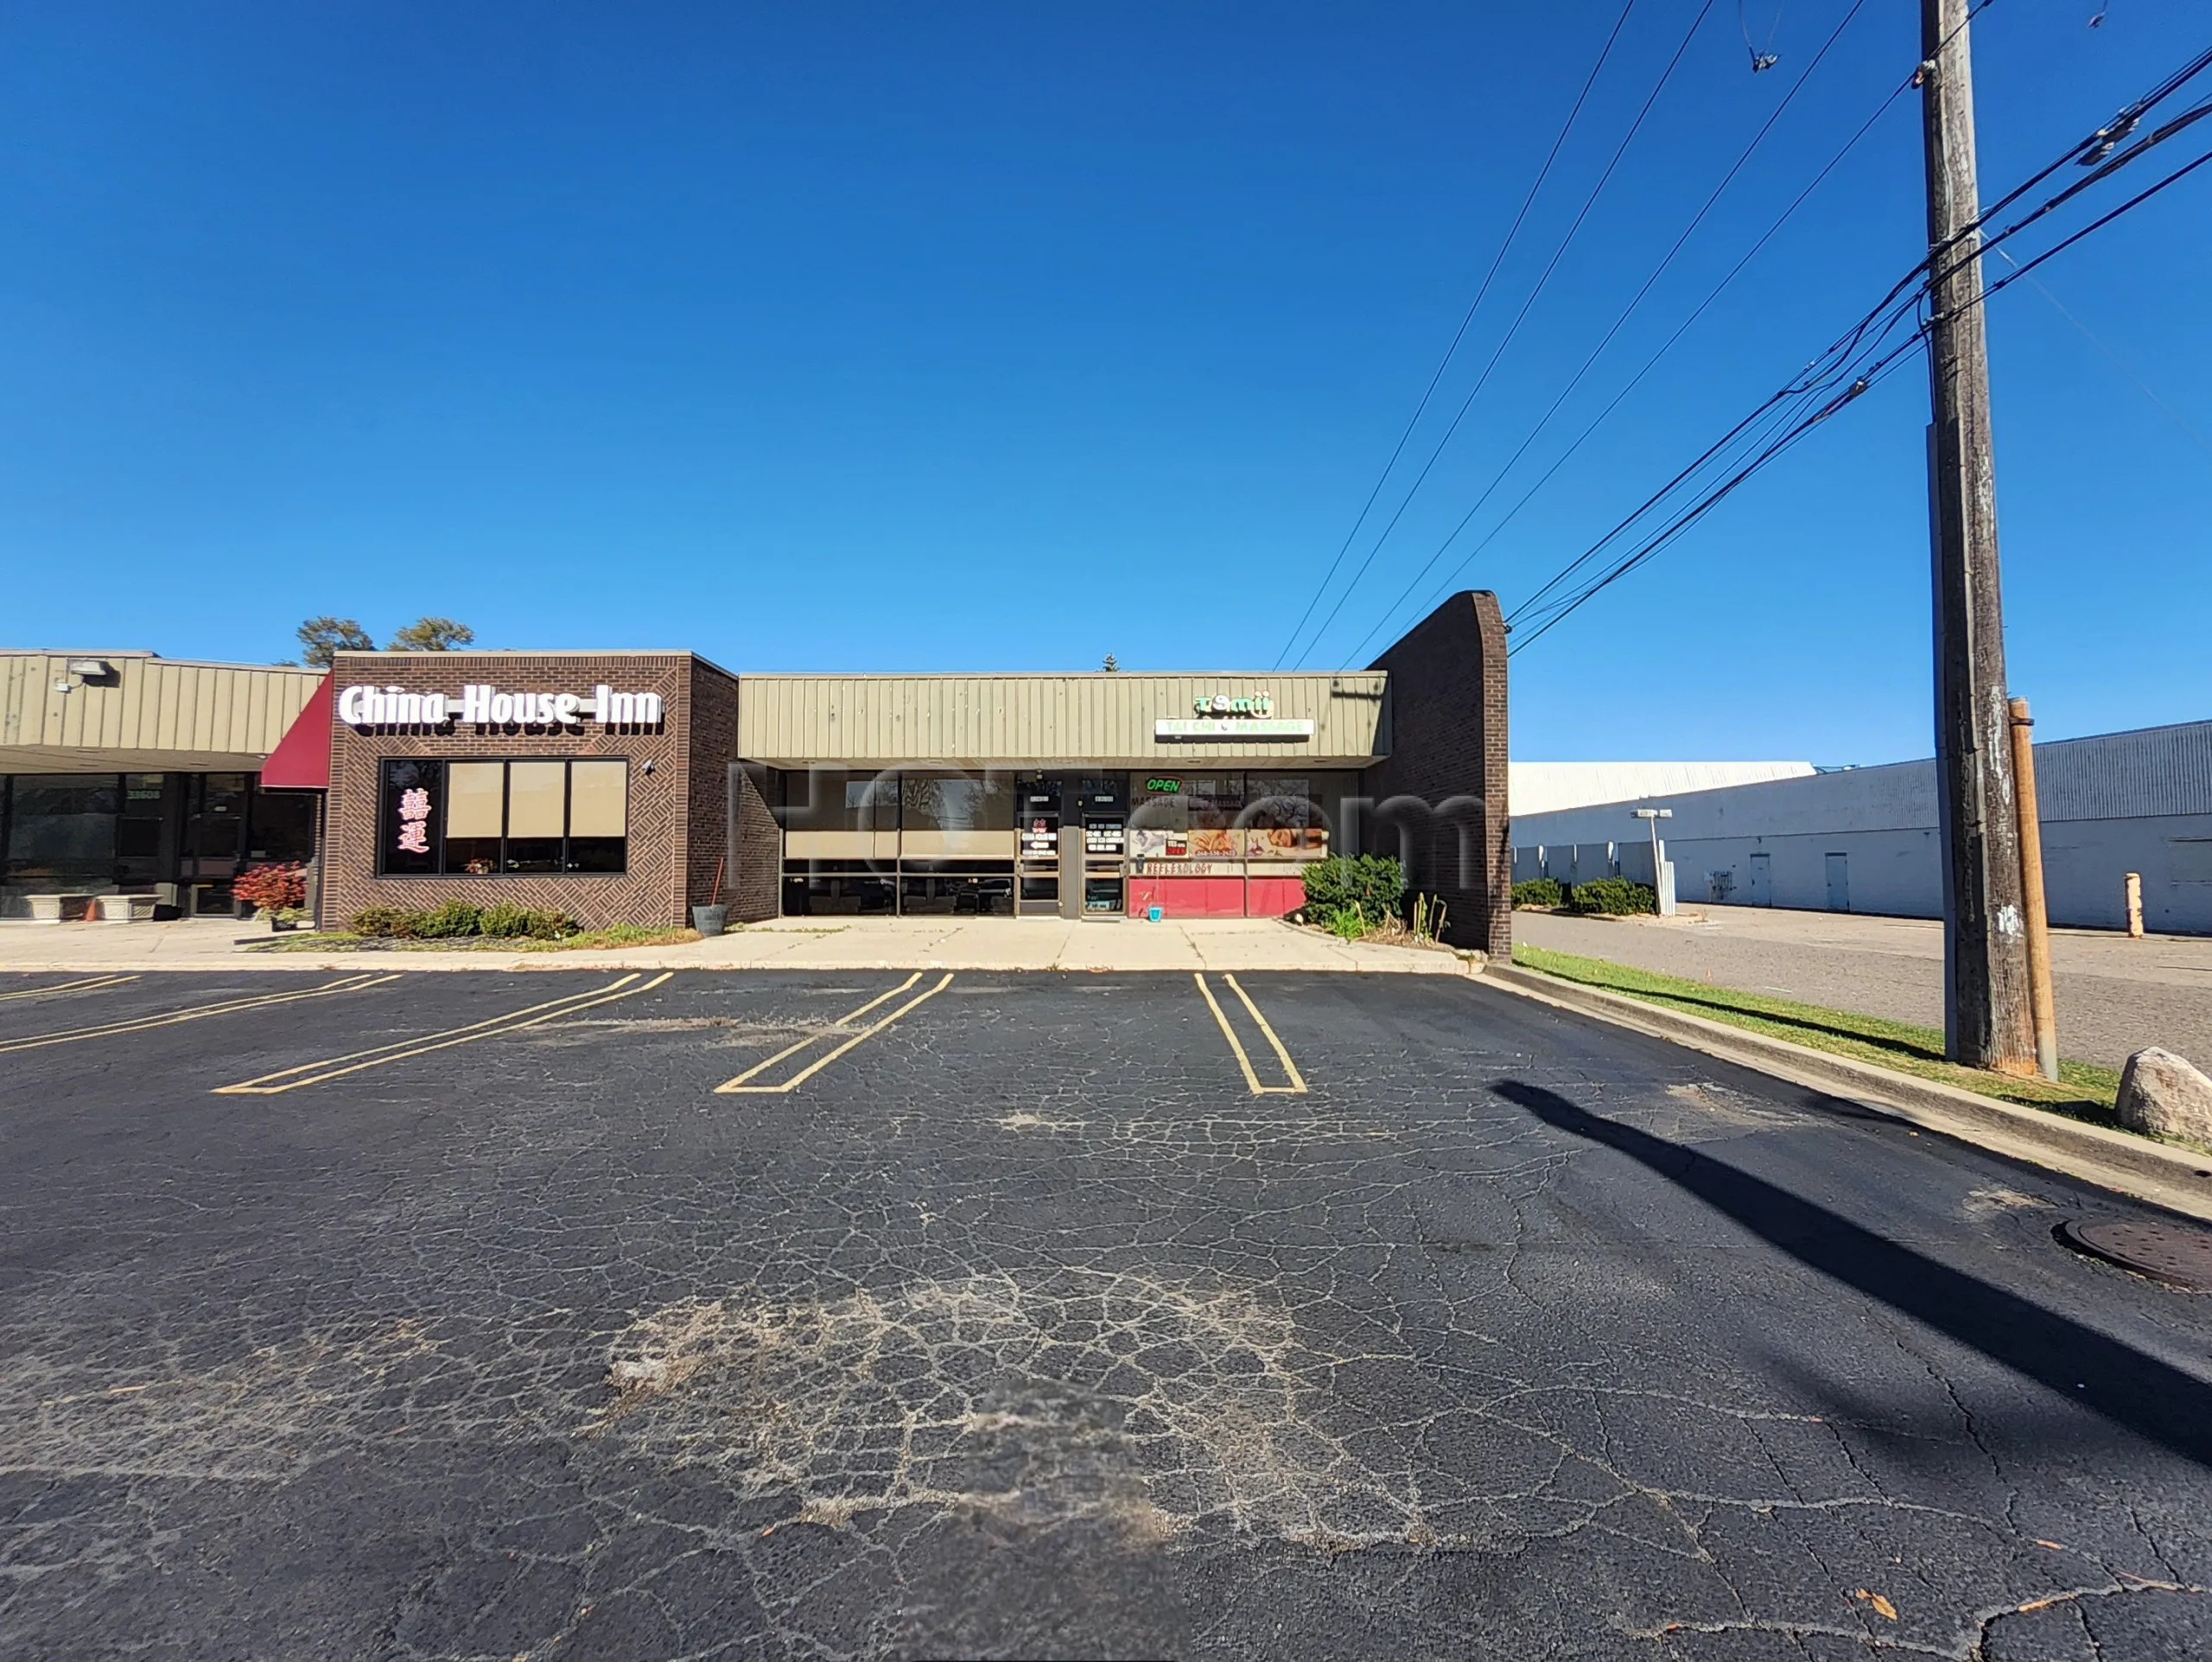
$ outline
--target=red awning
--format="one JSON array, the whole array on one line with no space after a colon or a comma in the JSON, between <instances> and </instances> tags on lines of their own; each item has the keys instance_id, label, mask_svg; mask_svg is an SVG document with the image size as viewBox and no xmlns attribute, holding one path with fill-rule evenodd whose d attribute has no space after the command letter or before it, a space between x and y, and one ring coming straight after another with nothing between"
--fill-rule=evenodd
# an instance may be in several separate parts
<instances>
[{"instance_id":1,"label":"red awning","mask_svg":"<svg viewBox=\"0 0 2212 1662\"><path fill-rule=\"evenodd\" d=\"M262 788L327 790L329 786L333 716L333 692L331 678L326 675L261 769Z\"/></svg>"}]
</instances>

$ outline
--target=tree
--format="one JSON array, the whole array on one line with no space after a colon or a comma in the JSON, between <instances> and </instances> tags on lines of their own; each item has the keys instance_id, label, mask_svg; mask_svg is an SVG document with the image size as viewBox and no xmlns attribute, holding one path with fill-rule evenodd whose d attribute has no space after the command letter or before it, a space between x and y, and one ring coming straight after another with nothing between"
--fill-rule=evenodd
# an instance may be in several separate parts
<instances>
[{"instance_id":1,"label":"tree","mask_svg":"<svg viewBox=\"0 0 2212 1662\"><path fill-rule=\"evenodd\" d=\"M425 652L445 652L468 646L476 640L473 629L452 619L427 615L395 633L386 649L391 651Z\"/></svg>"},{"instance_id":2,"label":"tree","mask_svg":"<svg viewBox=\"0 0 2212 1662\"><path fill-rule=\"evenodd\" d=\"M1105 656L1102 665L1103 672L1112 673L1118 672L1119 667L1118 660L1115 654L1109 653Z\"/></svg>"},{"instance_id":3,"label":"tree","mask_svg":"<svg viewBox=\"0 0 2212 1662\"><path fill-rule=\"evenodd\" d=\"M331 666L335 652L374 650L374 640L356 620L324 615L308 618L300 625L296 634L303 648L302 659L307 665L327 670Z\"/></svg>"}]
</instances>

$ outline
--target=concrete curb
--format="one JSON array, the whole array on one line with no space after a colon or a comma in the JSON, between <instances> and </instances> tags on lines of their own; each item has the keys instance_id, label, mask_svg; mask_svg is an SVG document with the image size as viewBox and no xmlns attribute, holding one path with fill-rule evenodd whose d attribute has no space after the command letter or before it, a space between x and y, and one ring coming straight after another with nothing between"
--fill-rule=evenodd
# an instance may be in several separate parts
<instances>
[{"instance_id":1,"label":"concrete curb","mask_svg":"<svg viewBox=\"0 0 2212 1662\"><path fill-rule=\"evenodd\" d=\"M1479 978L1508 992L1630 1028L1801 1086L1857 1102L1923 1130L2069 1175L2198 1219L2212 1222L2212 1157L2116 1130L1985 1098L1965 1090L1811 1049L1753 1032L1516 966L1492 964Z\"/></svg>"}]
</instances>

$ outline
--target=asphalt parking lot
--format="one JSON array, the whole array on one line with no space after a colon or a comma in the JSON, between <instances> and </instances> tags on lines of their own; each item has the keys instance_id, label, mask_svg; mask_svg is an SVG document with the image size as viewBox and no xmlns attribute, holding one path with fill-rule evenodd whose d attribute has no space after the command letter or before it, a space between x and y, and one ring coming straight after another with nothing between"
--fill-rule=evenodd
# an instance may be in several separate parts
<instances>
[{"instance_id":1,"label":"asphalt parking lot","mask_svg":"<svg viewBox=\"0 0 2212 1662\"><path fill-rule=\"evenodd\" d=\"M2128 1203L1674 1048L1455 979L1341 975L397 974L28 976L0 990L0 1655L179 1658L989 1657L2202 1658L2212 1646L2212 1303L2072 1255L2052 1239L2062 1218L2128 1213Z\"/></svg>"}]
</instances>

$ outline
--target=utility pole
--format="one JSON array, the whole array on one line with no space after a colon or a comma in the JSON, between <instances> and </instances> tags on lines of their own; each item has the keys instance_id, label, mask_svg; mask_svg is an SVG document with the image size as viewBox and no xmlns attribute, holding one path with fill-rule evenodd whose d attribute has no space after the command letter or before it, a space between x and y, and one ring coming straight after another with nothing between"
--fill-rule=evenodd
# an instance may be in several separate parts
<instances>
[{"instance_id":1,"label":"utility pole","mask_svg":"<svg viewBox=\"0 0 2212 1662\"><path fill-rule=\"evenodd\" d=\"M1930 264L1929 351L1932 411L1929 442L1936 659L1936 750L1944 863L1947 1055L1963 1065L2029 1073L2035 1066L2006 689L1979 231L1967 229L1979 216L1967 0L1923 0L1923 92Z\"/></svg>"}]
</instances>

